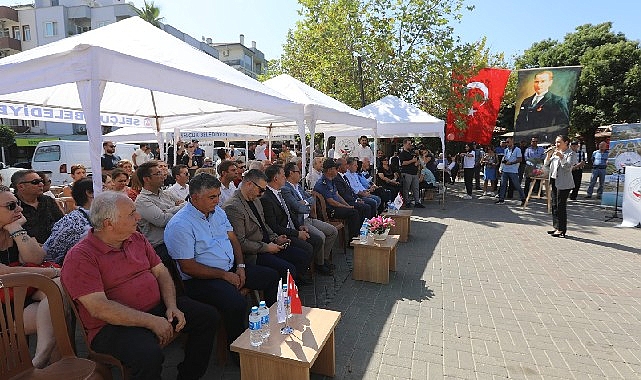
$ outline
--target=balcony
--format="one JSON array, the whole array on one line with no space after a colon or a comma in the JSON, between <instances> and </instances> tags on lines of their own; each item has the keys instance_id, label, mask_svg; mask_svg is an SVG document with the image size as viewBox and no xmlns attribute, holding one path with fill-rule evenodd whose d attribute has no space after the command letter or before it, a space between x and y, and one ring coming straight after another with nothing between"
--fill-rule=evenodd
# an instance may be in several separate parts
<instances>
[{"instance_id":1,"label":"balcony","mask_svg":"<svg viewBox=\"0 0 641 380\"><path fill-rule=\"evenodd\" d=\"M5 6L0 6L0 21L4 21L4 22L8 21L19 22L17 9L16 11L15 9Z\"/></svg>"},{"instance_id":2,"label":"balcony","mask_svg":"<svg viewBox=\"0 0 641 380\"><path fill-rule=\"evenodd\" d=\"M21 45L21 41L13 38L7 37L0 37L0 50L4 51L9 50L8 55L17 53L22 51Z\"/></svg>"},{"instance_id":3,"label":"balcony","mask_svg":"<svg viewBox=\"0 0 641 380\"><path fill-rule=\"evenodd\" d=\"M67 10L67 17L70 19L86 19L91 20L91 8L88 6L74 6L72 7L68 7Z\"/></svg>"}]
</instances>

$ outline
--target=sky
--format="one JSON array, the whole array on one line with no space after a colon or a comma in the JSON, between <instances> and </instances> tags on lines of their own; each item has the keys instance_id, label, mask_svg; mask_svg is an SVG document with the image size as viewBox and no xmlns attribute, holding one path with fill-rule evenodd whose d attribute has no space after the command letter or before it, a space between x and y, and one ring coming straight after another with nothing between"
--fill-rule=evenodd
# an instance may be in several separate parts
<instances>
[{"instance_id":1,"label":"sky","mask_svg":"<svg viewBox=\"0 0 641 380\"><path fill-rule=\"evenodd\" d=\"M455 25L455 32L465 42L475 42L485 35L492 52L504 52L508 62L515 55L521 54L534 43L548 38L559 40L582 24L612 21L614 31L623 33L631 40L641 40L641 27L638 20L641 16L641 0L538 0L534 2L507 0L466 0L466 4L476 5L472 12L465 11L462 21ZM264 52L267 59L279 58L289 29L295 28L300 6L296 0L154 0L165 22L197 39L204 37L212 38L214 42L238 42L240 33L245 35L245 46L251 46L251 41L256 41L258 49ZM0 5L9 5L26 2L18 0L0 0ZM133 0L134 5L141 7L144 0Z\"/></svg>"}]
</instances>

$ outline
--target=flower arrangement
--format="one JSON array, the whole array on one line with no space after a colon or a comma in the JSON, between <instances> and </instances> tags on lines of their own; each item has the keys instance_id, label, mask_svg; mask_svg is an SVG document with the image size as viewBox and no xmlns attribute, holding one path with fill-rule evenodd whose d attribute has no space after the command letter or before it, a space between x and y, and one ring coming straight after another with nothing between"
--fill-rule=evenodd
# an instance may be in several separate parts
<instances>
[{"instance_id":1,"label":"flower arrangement","mask_svg":"<svg viewBox=\"0 0 641 380\"><path fill-rule=\"evenodd\" d=\"M385 218L381 216L378 216L368 220L368 228L370 233L375 234L382 234L388 229L395 226L395 221L391 218Z\"/></svg>"}]
</instances>

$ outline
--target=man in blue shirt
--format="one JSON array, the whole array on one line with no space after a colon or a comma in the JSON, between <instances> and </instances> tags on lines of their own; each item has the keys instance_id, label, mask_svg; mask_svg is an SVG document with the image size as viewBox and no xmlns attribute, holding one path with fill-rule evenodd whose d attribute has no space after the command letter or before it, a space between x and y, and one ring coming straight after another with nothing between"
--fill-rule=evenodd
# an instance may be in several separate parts
<instances>
[{"instance_id":1,"label":"man in blue shirt","mask_svg":"<svg viewBox=\"0 0 641 380\"><path fill-rule=\"evenodd\" d=\"M351 157L346 160L347 169L344 174L344 176L356 194L369 204L374 203L377 210L381 211L381 204L382 200L379 196L372 194L368 181L358 174L358 163L357 158ZM363 185L367 183L367 187Z\"/></svg>"},{"instance_id":2,"label":"man in blue shirt","mask_svg":"<svg viewBox=\"0 0 641 380\"><path fill-rule=\"evenodd\" d=\"M525 205L525 195L523 190L519 184L518 173L519 165L522 159L521 151L520 148L514 145L513 138L509 137L507 141L508 146L505 150L504 158L501 164L502 175L499 195L499 199L494 203L499 204L504 204L508 181L511 181L511 186L520 193L521 205Z\"/></svg>"},{"instance_id":3,"label":"man in blue shirt","mask_svg":"<svg viewBox=\"0 0 641 380\"><path fill-rule=\"evenodd\" d=\"M218 204L221 184L219 180L209 174L203 173L191 179L189 188L190 200L183 208L173 216L165 228L164 239L170 255L177 262L185 287L186 294L191 298L216 307L223 316L225 323L229 343L233 342L244 330L246 303L245 297L239 291L243 287L255 290L263 290L267 306L272 305L276 300L279 275L276 270L266 267L245 262L240 244L224 211Z\"/></svg>"},{"instance_id":4,"label":"man in blue shirt","mask_svg":"<svg viewBox=\"0 0 641 380\"><path fill-rule=\"evenodd\" d=\"M327 211L330 218L334 217L347 220L348 227L350 236L354 237L358 236L360 228L362 222L358 212L355 208L347 203L338 193L333 181L338 174L337 165L332 158L328 158L323 163L323 174L314 187L314 191L318 192L325 198L327 206Z\"/></svg>"},{"instance_id":5,"label":"man in blue shirt","mask_svg":"<svg viewBox=\"0 0 641 380\"><path fill-rule=\"evenodd\" d=\"M605 180L607 163L609 152L607 149L607 143L602 141L599 145L599 150L592 152L592 172L590 182L587 191L586 199L591 199L593 192L597 179L599 180L599 186L597 190L597 199L601 199Z\"/></svg>"},{"instance_id":6,"label":"man in blue shirt","mask_svg":"<svg viewBox=\"0 0 641 380\"><path fill-rule=\"evenodd\" d=\"M542 164L545 157L545 151L542 147L538 146L538 136L531 137L531 145L525 149L525 153L524 156L527 164L529 162L535 166L538 164ZM530 186L531 180L530 176L528 174L525 180L524 191L528 192ZM538 182L533 190L533 192L538 192Z\"/></svg>"}]
</instances>

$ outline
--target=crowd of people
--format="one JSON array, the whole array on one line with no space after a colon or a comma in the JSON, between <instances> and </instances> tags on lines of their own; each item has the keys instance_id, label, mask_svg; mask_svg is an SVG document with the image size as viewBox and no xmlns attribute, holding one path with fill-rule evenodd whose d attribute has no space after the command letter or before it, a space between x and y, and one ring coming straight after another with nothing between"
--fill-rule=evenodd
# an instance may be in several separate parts
<instances>
[{"instance_id":1,"label":"crowd of people","mask_svg":"<svg viewBox=\"0 0 641 380\"><path fill-rule=\"evenodd\" d=\"M415 149L411 139L404 139L402 149L388 157L379 149L375 157L364 135L354 157L314 157L312 170L302 179L302 161L284 148L279 155L265 153L263 139L253 145L251 161L221 154L216 166L206 164L207 160L195 141L177 144L176 160L167 162L149 158L147 146L141 146L130 162L117 156L113 142L105 141L102 159L103 192L96 195L84 165L71 166L71 183L60 191L74 200L76 208L65 215L50 193L47 176L32 170L20 170L11 177L13 190L0 186L0 274L25 271L39 273L54 279L74 301L93 350L115 356L129 368L132 379L158 377L162 367L162 347L177 331L188 331L185 360L178 366L180 378L199 378L206 370L218 321L222 320L230 344L246 327L246 301L243 289L262 291L268 307L276 301L277 283L291 273L301 287L313 282L312 274L333 275L332 251L338 239L338 229L328 222L312 217L316 205L313 190L325 199L328 216L347 220L347 236L357 237L362 221L380 214L400 193L406 208L423 208L419 189L456 181L458 168L462 166L468 198L472 196L472 186L481 167L484 171L484 195L494 194L500 177L499 204L505 201L508 185L525 199L519 176L523 160L541 159L549 170L553 192L553 236L564 237L567 230L566 200L576 198L576 174L586 162L566 136L557 137L554 149L538 148L534 139L523 154L510 137L498 147L481 151L470 143L462 154L436 157L430 150ZM46 298L35 292L25 310L26 331L38 335L33 365L41 368L57 358ZM592 155L594 169L588 198L608 156L605 148ZM602 182L596 193L601 196Z\"/></svg>"}]
</instances>

